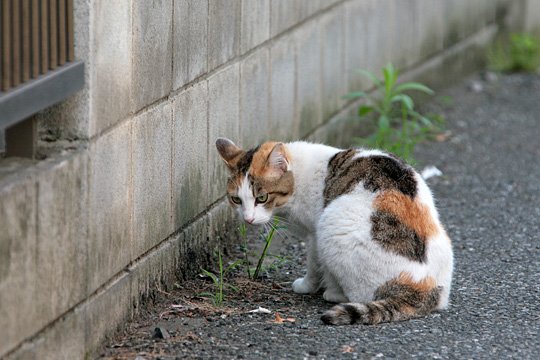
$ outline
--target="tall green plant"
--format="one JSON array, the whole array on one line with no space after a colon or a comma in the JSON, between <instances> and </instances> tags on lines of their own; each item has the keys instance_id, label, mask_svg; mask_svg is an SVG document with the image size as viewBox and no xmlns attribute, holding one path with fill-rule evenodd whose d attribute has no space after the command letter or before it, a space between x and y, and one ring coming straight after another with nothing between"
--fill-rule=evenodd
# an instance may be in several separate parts
<instances>
[{"instance_id":1,"label":"tall green plant","mask_svg":"<svg viewBox=\"0 0 540 360\"><path fill-rule=\"evenodd\" d=\"M374 119L375 131L370 137L358 139L359 143L365 146L381 148L394 153L409 161L413 161L412 155L415 144L425 137L427 133L435 128L435 121L417 111L413 99L405 92L418 91L430 95L434 94L433 90L418 82L398 83L399 72L392 64L388 64L382 71L382 79L371 72L363 69L356 71L361 75L368 78L375 86L375 92L369 93L360 91L348 93L344 98L351 99L366 98L366 104L361 105L358 110L358 117Z\"/></svg>"}]
</instances>

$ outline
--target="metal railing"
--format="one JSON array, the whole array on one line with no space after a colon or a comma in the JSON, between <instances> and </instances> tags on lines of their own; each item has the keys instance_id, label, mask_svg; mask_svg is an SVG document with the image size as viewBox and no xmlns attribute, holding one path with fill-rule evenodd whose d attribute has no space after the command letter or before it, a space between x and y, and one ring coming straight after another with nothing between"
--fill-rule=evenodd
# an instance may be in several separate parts
<instances>
[{"instance_id":1,"label":"metal railing","mask_svg":"<svg viewBox=\"0 0 540 360\"><path fill-rule=\"evenodd\" d=\"M74 61L74 17L73 0L0 0L0 130L6 129L6 154L13 155L33 156L36 140L35 125L23 124L33 114L62 100L82 88L84 81L84 70L83 63ZM27 139L32 139L30 145Z\"/></svg>"}]
</instances>

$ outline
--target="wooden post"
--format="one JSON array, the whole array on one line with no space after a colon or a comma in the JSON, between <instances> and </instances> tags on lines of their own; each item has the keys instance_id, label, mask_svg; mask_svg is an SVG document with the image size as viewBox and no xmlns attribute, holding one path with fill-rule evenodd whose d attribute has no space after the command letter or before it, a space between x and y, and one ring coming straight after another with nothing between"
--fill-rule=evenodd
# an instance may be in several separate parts
<instances>
[{"instance_id":1,"label":"wooden post","mask_svg":"<svg viewBox=\"0 0 540 360\"><path fill-rule=\"evenodd\" d=\"M22 0L22 82L28 81L31 77L31 23L30 4L30 0Z\"/></svg>"},{"instance_id":2,"label":"wooden post","mask_svg":"<svg viewBox=\"0 0 540 360\"><path fill-rule=\"evenodd\" d=\"M12 80L11 59L11 7L10 0L2 0L2 18L1 27L0 31L2 39L2 47L1 51L2 63L2 75L1 90L5 91L11 87Z\"/></svg>"},{"instance_id":3,"label":"wooden post","mask_svg":"<svg viewBox=\"0 0 540 360\"><path fill-rule=\"evenodd\" d=\"M40 11L41 29L40 34L41 32L41 52L40 50L41 58L41 72L42 74L46 73L49 69L49 43L48 30L49 26L48 17L48 12L49 8L48 5L47 0L42 0L41 5Z\"/></svg>"},{"instance_id":4,"label":"wooden post","mask_svg":"<svg viewBox=\"0 0 540 360\"><path fill-rule=\"evenodd\" d=\"M32 22L32 78L37 78L40 73L40 29L39 25L40 13L40 8L38 0L32 0L31 12Z\"/></svg>"},{"instance_id":5,"label":"wooden post","mask_svg":"<svg viewBox=\"0 0 540 360\"><path fill-rule=\"evenodd\" d=\"M18 157L35 158L37 149L37 141L38 137L37 130L37 122L34 115L33 116L17 124L5 129L6 150L5 157Z\"/></svg>"},{"instance_id":6,"label":"wooden post","mask_svg":"<svg viewBox=\"0 0 540 360\"><path fill-rule=\"evenodd\" d=\"M58 16L57 0L49 0L49 34L50 36L49 41L50 51L49 55L50 63L49 69L56 69L58 65Z\"/></svg>"},{"instance_id":7,"label":"wooden post","mask_svg":"<svg viewBox=\"0 0 540 360\"><path fill-rule=\"evenodd\" d=\"M75 61L74 48L74 25L73 21L74 15L73 0L67 0L67 33L68 31L67 48L68 53L67 57L67 61Z\"/></svg>"},{"instance_id":8,"label":"wooden post","mask_svg":"<svg viewBox=\"0 0 540 360\"><path fill-rule=\"evenodd\" d=\"M66 19L66 5L65 0L59 0L58 3L58 50L59 54L58 59L58 64L62 65L66 62L67 58L67 48Z\"/></svg>"},{"instance_id":9,"label":"wooden post","mask_svg":"<svg viewBox=\"0 0 540 360\"><path fill-rule=\"evenodd\" d=\"M19 85L22 81L21 76L21 24L20 20L21 12L20 5L19 1L12 1L12 16L11 20L12 26L12 34L11 34L13 62L12 63L12 86L15 87Z\"/></svg>"}]
</instances>

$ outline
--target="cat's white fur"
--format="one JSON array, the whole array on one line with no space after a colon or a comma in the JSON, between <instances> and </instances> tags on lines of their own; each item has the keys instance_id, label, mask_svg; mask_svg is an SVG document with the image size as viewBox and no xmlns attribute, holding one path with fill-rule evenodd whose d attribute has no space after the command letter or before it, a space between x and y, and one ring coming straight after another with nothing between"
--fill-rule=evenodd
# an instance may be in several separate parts
<instances>
[{"instance_id":1,"label":"cat's white fur","mask_svg":"<svg viewBox=\"0 0 540 360\"><path fill-rule=\"evenodd\" d=\"M371 239L370 231L371 227L372 203L376 194L363 188L363 184L359 183L352 192L335 198L325 209L323 205L323 193L329 160L338 152L343 150L324 145L301 142L293 142L285 145L291 158L287 165L288 170L292 170L295 182L293 195L280 210L286 212L290 219L300 224L308 232L302 234L309 243L307 272L305 277L296 280L293 284L293 290L298 293L313 293L321 287L326 289L323 295L327 301L365 303L371 301L377 288L389 280L397 278L401 272L408 272L414 281L420 281L428 276L435 278L438 286L442 288L438 309L445 308L448 304L453 266L453 259L450 241L443 232L434 238L427 239L426 262L413 261L384 249L377 243ZM244 204L239 209L244 218L255 224L267 223L273 213L260 205L256 205L247 177L243 181L238 194ZM439 222L437 213L431 192L421 177L416 173L419 201L428 207L434 221ZM366 150L355 156L387 155L379 150Z\"/></svg>"}]
</instances>

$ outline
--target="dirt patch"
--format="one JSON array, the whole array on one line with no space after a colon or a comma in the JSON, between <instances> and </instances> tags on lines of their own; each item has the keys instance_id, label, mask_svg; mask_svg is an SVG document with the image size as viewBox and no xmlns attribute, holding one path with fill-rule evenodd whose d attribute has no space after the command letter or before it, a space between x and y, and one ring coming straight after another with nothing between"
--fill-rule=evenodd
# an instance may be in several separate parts
<instances>
[{"instance_id":1,"label":"dirt patch","mask_svg":"<svg viewBox=\"0 0 540 360\"><path fill-rule=\"evenodd\" d=\"M128 324L125 330L110 341L100 353L100 358L109 359L166 359L207 357L207 347L223 347L229 349L220 356L241 356L236 351L239 347L226 343L214 333L216 329L227 329L240 326L245 329L262 326L264 332L278 326L285 327L301 326L306 315L304 309L307 304L312 304L311 308L323 310L327 307L319 294L303 296L293 293L291 286L292 281L302 275L305 262L305 244L297 239L281 234L274 241L270 249L271 256L265 261L267 269L260 280L255 281L248 278L244 267L240 267L228 274L224 283L224 300L221 306L217 306L210 295L216 292L215 285L210 278L201 275L196 279L178 284L170 291L156 290L152 302L145 305L142 314ZM257 255L263 242L252 235L248 247ZM239 246L225 263L230 263L244 256ZM243 345L247 348L260 346L255 342L246 341ZM252 256L252 264L256 260Z\"/></svg>"}]
</instances>

